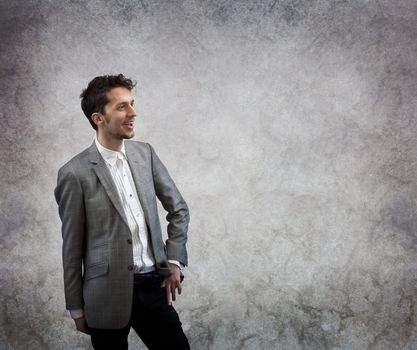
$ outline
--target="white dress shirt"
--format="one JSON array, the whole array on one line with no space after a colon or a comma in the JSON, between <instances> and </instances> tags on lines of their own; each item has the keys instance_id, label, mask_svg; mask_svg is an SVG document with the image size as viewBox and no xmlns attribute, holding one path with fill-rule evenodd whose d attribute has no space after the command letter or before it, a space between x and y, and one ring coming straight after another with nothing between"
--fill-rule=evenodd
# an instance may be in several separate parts
<instances>
[{"instance_id":1,"label":"white dress shirt","mask_svg":"<svg viewBox=\"0 0 417 350\"><path fill-rule=\"evenodd\" d=\"M148 243L148 229L146 224L143 210L138 197L136 188L126 156L124 142L120 152L111 150L104 147L100 144L96 137L95 143L107 166L110 172L118 192L128 223L132 236L134 267L136 273L143 273L153 271L155 263L151 249Z\"/></svg>"}]
</instances>

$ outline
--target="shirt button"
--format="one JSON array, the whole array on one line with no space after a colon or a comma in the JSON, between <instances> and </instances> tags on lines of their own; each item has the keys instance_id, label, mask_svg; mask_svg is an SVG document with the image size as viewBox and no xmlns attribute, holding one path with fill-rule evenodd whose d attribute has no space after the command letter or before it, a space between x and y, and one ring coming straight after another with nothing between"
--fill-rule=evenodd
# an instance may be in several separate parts
<instances>
[{"instance_id":1,"label":"shirt button","mask_svg":"<svg viewBox=\"0 0 417 350\"><path fill-rule=\"evenodd\" d=\"M131 265L129 265L128 268L129 271L132 271L133 270L133 266Z\"/></svg>"},{"instance_id":2,"label":"shirt button","mask_svg":"<svg viewBox=\"0 0 417 350\"><path fill-rule=\"evenodd\" d=\"M127 242L130 244L132 244L132 240L131 239L127 239Z\"/></svg>"}]
</instances>

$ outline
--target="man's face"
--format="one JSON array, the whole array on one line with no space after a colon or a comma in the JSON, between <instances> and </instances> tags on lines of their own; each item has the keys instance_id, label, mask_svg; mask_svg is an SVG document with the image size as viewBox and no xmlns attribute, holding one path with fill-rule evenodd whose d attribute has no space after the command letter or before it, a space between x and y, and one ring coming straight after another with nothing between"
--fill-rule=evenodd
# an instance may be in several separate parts
<instances>
[{"instance_id":1,"label":"man's face","mask_svg":"<svg viewBox=\"0 0 417 350\"><path fill-rule=\"evenodd\" d=\"M133 107L134 101L131 91L123 87L117 87L110 90L107 95L109 102L105 105L102 124L99 127L99 131L106 139L115 139L119 140L132 138L135 134L134 129L134 125L136 114Z\"/></svg>"}]
</instances>

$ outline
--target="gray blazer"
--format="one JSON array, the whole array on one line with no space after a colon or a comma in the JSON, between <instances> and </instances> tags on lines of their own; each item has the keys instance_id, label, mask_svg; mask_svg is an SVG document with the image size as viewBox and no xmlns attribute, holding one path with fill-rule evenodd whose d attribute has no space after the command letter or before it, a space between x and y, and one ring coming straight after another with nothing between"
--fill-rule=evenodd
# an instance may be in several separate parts
<instances>
[{"instance_id":1,"label":"gray blazer","mask_svg":"<svg viewBox=\"0 0 417 350\"><path fill-rule=\"evenodd\" d=\"M110 173L94 142L91 146L77 155L59 169L57 185L54 192L59 208L59 213L62 223L63 246L62 251L66 308L70 310L83 308L87 322L91 327L98 328L116 329L124 327L130 320L132 304L133 284L133 256L131 232L116 189ZM167 260L172 258L187 266L187 255L186 246L189 218L189 211L187 205L165 167L150 144L136 141L125 141L126 154L144 213L149 232L149 238L156 264L157 271L163 276L167 276L171 273ZM169 222L167 228L168 238L164 244L158 215L156 197L161 201L163 207L168 213L166 218Z\"/></svg>"}]
</instances>

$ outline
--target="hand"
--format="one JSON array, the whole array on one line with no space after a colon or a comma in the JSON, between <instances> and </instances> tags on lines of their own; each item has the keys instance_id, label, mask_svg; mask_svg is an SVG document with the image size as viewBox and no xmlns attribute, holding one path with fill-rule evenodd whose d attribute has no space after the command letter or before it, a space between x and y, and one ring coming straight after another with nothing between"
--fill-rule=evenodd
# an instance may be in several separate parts
<instances>
[{"instance_id":1,"label":"hand","mask_svg":"<svg viewBox=\"0 0 417 350\"><path fill-rule=\"evenodd\" d=\"M177 265L169 263L172 274L168 277L165 278L161 285L161 288L166 288L166 293L167 301L168 305L172 305L172 301L176 301L176 291L174 290L178 289L178 294L181 294L180 268Z\"/></svg>"},{"instance_id":2,"label":"hand","mask_svg":"<svg viewBox=\"0 0 417 350\"><path fill-rule=\"evenodd\" d=\"M88 335L92 334L91 333L89 329L88 325L85 319L85 317L79 317L81 318L74 319L74 320L76 327L77 330Z\"/></svg>"}]
</instances>

